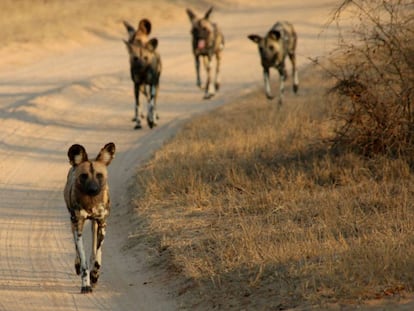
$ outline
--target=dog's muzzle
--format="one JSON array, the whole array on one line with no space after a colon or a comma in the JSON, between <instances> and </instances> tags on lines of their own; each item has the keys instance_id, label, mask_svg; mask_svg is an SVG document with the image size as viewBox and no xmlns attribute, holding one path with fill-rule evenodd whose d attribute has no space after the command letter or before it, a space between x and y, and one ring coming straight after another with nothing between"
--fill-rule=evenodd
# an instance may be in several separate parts
<instances>
[{"instance_id":1,"label":"dog's muzzle","mask_svg":"<svg viewBox=\"0 0 414 311\"><path fill-rule=\"evenodd\" d=\"M95 196L99 194L101 190L101 189L100 185L96 182L90 182L85 185L85 193L90 196Z\"/></svg>"}]
</instances>

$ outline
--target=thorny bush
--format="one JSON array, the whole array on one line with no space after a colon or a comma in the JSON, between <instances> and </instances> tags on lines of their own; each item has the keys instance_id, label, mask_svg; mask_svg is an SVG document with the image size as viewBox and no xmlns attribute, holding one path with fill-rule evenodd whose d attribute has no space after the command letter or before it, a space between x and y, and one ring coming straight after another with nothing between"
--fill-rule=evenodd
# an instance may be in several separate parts
<instances>
[{"instance_id":1,"label":"thorny bush","mask_svg":"<svg viewBox=\"0 0 414 311\"><path fill-rule=\"evenodd\" d=\"M414 97L414 14L414 5L412 0L346 0L338 7L333 16L331 22L336 22L340 30L342 16L350 13L359 23L351 28L351 37L340 34L340 43L337 50L330 59L329 74L336 79L336 83L329 93L332 95L334 116L337 121L336 134L333 142L335 147L342 149L347 148L367 156L371 156L375 154L384 154L396 156L414 154L414 115L412 104Z\"/></svg>"}]
</instances>

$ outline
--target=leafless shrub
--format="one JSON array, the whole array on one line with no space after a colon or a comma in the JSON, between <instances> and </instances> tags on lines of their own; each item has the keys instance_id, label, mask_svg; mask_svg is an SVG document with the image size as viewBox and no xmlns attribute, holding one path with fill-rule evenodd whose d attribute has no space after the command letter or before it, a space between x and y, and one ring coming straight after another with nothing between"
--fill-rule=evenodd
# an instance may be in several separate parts
<instances>
[{"instance_id":1,"label":"leafless shrub","mask_svg":"<svg viewBox=\"0 0 414 311\"><path fill-rule=\"evenodd\" d=\"M412 104L414 97L414 47L412 43L414 38L414 4L408 0L392 0L388 1L378 0L345 0L334 13L332 20L340 26L342 17L350 13L353 18L357 17L358 23L351 31L352 39L341 37L341 42L338 49L330 61L334 68L328 72L337 79L336 84L329 92L333 96L335 105L334 112L338 122L334 142L335 146L349 148L368 156L379 153L383 154L398 155L412 153L414 145L414 133Z\"/></svg>"}]
</instances>

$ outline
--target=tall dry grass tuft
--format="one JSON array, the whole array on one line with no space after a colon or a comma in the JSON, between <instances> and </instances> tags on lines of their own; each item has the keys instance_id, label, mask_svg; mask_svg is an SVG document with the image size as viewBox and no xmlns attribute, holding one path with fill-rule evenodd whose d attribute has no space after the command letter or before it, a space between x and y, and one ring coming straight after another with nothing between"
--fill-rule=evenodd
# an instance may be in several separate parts
<instances>
[{"instance_id":1,"label":"tall dry grass tuft","mask_svg":"<svg viewBox=\"0 0 414 311\"><path fill-rule=\"evenodd\" d=\"M298 306L336 302L360 303L367 299L402 294L413 289L414 248L412 230L414 223L414 193L411 186L414 180L408 164L402 159L379 158L375 159L364 159L353 153L332 154L324 141L333 137L334 124L329 119L320 87L323 75L314 68L303 74L303 96L289 98L286 105L279 110L272 106L257 93L246 96L229 105L193 120L144 167L139 171L136 204L139 217L147 223L138 229L141 235L155 235L159 239L151 241L157 258L167 258L171 268L190 281L178 292L187 299L199 299L192 302L192 306L233 310L247 309L264 310L282 309Z\"/></svg>"},{"instance_id":2,"label":"tall dry grass tuft","mask_svg":"<svg viewBox=\"0 0 414 311\"><path fill-rule=\"evenodd\" d=\"M414 94L414 48L412 43L414 39L414 6L411 0L393 0L389 1L375 0L371 1L353 0L346 0L340 5L333 18L340 26L342 15L346 13L354 17L358 22L352 30L352 41L343 39L332 61L336 68L331 73L337 80L336 85L331 89L331 93L338 95L334 100L336 104L336 116L338 121L337 134L335 138L335 145L342 147L349 148L369 156L376 154L401 155L411 155L414 150L413 106ZM338 54L342 55L338 61Z\"/></svg>"}]
</instances>

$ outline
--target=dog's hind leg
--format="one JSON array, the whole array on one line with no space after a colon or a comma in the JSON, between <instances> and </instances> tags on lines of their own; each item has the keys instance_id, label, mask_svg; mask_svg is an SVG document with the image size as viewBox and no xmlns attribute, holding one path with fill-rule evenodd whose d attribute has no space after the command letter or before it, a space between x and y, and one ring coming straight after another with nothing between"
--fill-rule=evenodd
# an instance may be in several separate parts
<instances>
[{"instance_id":1,"label":"dog's hind leg","mask_svg":"<svg viewBox=\"0 0 414 311\"><path fill-rule=\"evenodd\" d=\"M99 278L100 273L100 269L102 265L102 247L105 236L105 228L106 224L102 221L98 221L94 220L96 221L92 221L92 248L91 261L90 261L92 269L90 273L90 281L93 287L96 284Z\"/></svg>"},{"instance_id":2,"label":"dog's hind leg","mask_svg":"<svg viewBox=\"0 0 414 311\"><path fill-rule=\"evenodd\" d=\"M154 84L152 84L150 88L150 100L148 104L147 121L149 127L152 128L157 125L156 106L156 102L158 87Z\"/></svg>"},{"instance_id":3,"label":"dog's hind leg","mask_svg":"<svg viewBox=\"0 0 414 311\"><path fill-rule=\"evenodd\" d=\"M194 58L195 56L195 61L196 77L196 84L200 89L201 87L201 83L202 85L201 81L200 72L200 59L199 59L200 57L195 55Z\"/></svg>"},{"instance_id":4,"label":"dog's hind leg","mask_svg":"<svg viewBox=\"0 0 414 311\"><path fill-rule=\"evenodd\" d=\"M84 246L82 233L84 225L85 219L81 218L77 222L77 223L72 225L73 235L74 240L76 247L77 252L80 260L80 268L81 282L82 280L81 287L81 293L88 293L92 292L92 287L91 289L90 282L89 269L88 264L86 258Z\"/></svg>"}]
</instances>

